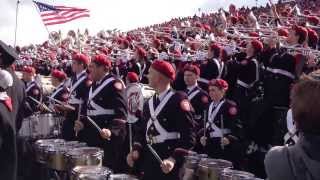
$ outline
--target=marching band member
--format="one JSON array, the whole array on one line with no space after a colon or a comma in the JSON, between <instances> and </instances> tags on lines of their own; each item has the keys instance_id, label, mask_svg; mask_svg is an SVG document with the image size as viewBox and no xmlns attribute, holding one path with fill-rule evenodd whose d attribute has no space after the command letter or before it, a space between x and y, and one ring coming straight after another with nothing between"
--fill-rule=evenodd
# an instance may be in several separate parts
<instances>
[{"instance_id":1,"label":"marching band member","mask_svg":"<svg viewBox=\"0 0 320 180\"><path fill-rule=\"evenodd\" d=\"M223 78L224 74L224 61L223 63L220 59L221 47L216 44L212 43L209 48L208 53L208 59L205 63L200 66L201 74L200 73L200 78L198 81L200 85L203 89L207 90L207 85L210 79Z\"/></svg>"},{"instance_id":2,"label":"marching band member","mask_svg":"<svg viewBox=\"0 0 320 180\"><path fill-rule=\"evenodd\" d=\"M13 106L11 97L7 94L6 90L13 85L13 78L10 73L4 70L0 70L0 129L0 156L1 160L0 165L0 178L8 180L16 180L17 176L17 153L15 120L12 115L13 110Z\"/></svg>"},{"instance_id":3,"label":"marching band member","mask_svg":"<svg viewBox=\"0 0 320 180\"><path fill-rule=\"evenodd\" d=\"M89 68L91 77L93 82L90 88L87 105L87 117L94 121L101 129L100 133L98 130L88 119L84 118L75 122L75 131L80 131L79 136L90 146L101 147L104 151L104 158L103 165L112 169L116 172L121 171L122 167L125 163L125 156L124 151L120 150L124 145L124 140L126 136L126 127L125 122L127 114L126 101L124 97L124 87L123 82L113 77L110 73L111 67L111 61L104 55L100 54L93 57Z\"/></svg>"},{"instance_id":4,"label":"marching band member","mask_svg":"<svg viewBox=\"0 0 320 180\"><path fill-rule=\"evenodd\" d=\"M188 96L188 100L189 100L192 106L194 113L194 119L197 123L197 128L203 127L203 113L206 108L207 108L209 101L208 95L206 91L205 91L199 87L197 81L199 78L200 73L200 69L195 65L186 65L184 68L184 81L187 86L187 87L184 91L186 92Z\"/></svg>"},{"instance_id":5,"label":"marching band member","mask_svg":"<svg viewBox=\"0 0 320 180\"><path fill-rule=\"evenodd\" d=\"M58 106L57 102L54 101L54 99L65 103L67 102L69 95L68 89L65 86L65 81L67 78L66 74L62 71L56 69L51 72L51 80L52 84L55 88L49 97L49 107L51 110L53 109L57 111L60 111L62 107L62 106L60 103Z\"/></svg>"},{"instance_id":6,"label":"marching band member","mask_svg":"<svg viewBox=\"0 0 320 180\"><path fill-rule=\"evenodd\" d=\"M69 109L64 109L66 114L66 119L63 123L62 128L62 135L63 139L68 140L74 140L76 135L74 131L74 121L78 119L79 113L84 115L83 109L85 109L84 106L87 99L89 90L92 83L87 73L87 68L90 62L90 58L83 54L75 54L73 57L72 66L72 70L74 74L72 78L71 79L71 86L69 90L69 95L68 104L69 104L75 108L74 112Z\"/></svg>"},{"instance_id":7,"label":"marching band member","mask_svg":"<svg viewBox=\"0 0 320 180\"><path fill-rule=\"evenodd\" d=\"M238 119L238 110L235 102L232 101L225 98L225 94L228 89L228 83L221 79L214 79L209 82L209 95L212 101L207 109L206 127L200 131L201 134L200 143L203 147L203 153L209 154L209 157L214 158L226 159L232 161L234 166L239 169L240 162L242 155L242 149L240 143L240 138L242 138L241 129L241 125Z\"/></svg>"},{"instance_id":8,"label":"marching band member","mask_svg":"<svg viewBox=\"0 0 320 180\"><path fill-rule=\"evenodd\" d=\"M25 113L24 116L27 117L31 115L40 110L39 108L40 104L29 98L27 97L29 97L33 98L39 102L42 102L42 91L41 89L35 80L35 68L30 66L29 66L22 68L22 78L26 85L26 90L25 88L26 96L26 103L25 101L26 107L24 113Z\"/></svg>"},{"instance_id":9,"label":"marching band member","mask_svg":"<svg viewBox=\"0 0 320 180\"><path fill-rule=\"evenodd\" d=\"M192 148L194 144L193 125L193 121L191 111L191 106L185 93L181 92L176 92L172 90L170 84L175 79L175 71L171 64L162 60L155 60L150 68L148 76L150 86L156 90L157 94L152 97L145 105L143 114L144 128L143 136L138 140L141 142L135 144L133 151L128 154L127 159L129 166L139 166L144 175L142 179L147 180L153 179L158 180L178 180L178 171L182 162L181 162L178 154L174 153L176 148L180 147L186 149ZM157 159L146 145L151 146L158 154L162 160Z\"/></svg>"},{"instance_id":10,"label":"marching band member","mask_svg":"<svg viewBox=\"0 0 320 180\"><path fill-rule=\"evenodd\" d=\"M233 97L234 99L237 103L239 107L240 111L240 118L243 122L248 120L248 117L250 105L251 100L253 99L255 94L254 89L255 84L259 81L259 64L257 60L257 55L261 52L263 48L263 44L260 41L256 40L252 40L247 43L246 48L246 56L245 58L240 60L237 65L237 85L234 91L234 95Z\"/></svg>"}]
</instances>

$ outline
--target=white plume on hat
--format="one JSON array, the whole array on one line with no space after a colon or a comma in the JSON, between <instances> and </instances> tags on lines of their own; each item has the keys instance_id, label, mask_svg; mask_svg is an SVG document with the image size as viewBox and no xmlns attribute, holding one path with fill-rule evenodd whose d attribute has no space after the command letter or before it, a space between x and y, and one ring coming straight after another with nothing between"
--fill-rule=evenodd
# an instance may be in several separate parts
<instances>
[{"instance_id":1,"label":"white plume on hat","mask_svg":"<svg viewBox=\"0 0 320 180\"><path fill-rule=\"evenodd\" d=\"M13 78L12 76L8 71L4 70L0 70L0 87L4 89L8 89L7 88L12 86L13 84Z\"/></svg>"}]
</instances>

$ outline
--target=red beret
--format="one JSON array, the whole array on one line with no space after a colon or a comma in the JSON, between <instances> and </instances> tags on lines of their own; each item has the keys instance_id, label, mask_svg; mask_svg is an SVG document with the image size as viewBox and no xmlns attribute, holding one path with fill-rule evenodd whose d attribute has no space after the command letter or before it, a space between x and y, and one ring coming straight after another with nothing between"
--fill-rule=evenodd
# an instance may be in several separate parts
<instances>
[{"instance_id":1,"label":"red beret","mask_svg":"<svg viewBox=\"0 0 320 180\"><path fill-rule=\"evenodd\" d=\"M159 72L167 77L172 80L176 79L175 78L175 70L171 64L170 63L163 60L156 60L152 63L151 67L155 70Z\"/></svg>"},{"instance_id":2,"label":"red beret","mask_svg":"<svg viewBox=\"0 0 320 180\"><path fill-rule=\"evenodd\" d=\"M129 42L127 39L122 39L121 42L121 44L126 45L124 46L128 47L130 43Z\"/></svg>"},{"instance_id":3,"label":"red beret","mask_svg":"<svg viewBox=\"0 0 320 180\"><path fill-rule=\"evenodd\" d=\"M261 41L257 40L252 40L251 43L252 47L254 48L256 52L261 52L263 48L263 45Z\"/></svg>"},{"instance_id":4,"label":"red beret","mask_svg":"<svg viewBox=\"0 0 320 180\"><path fill-rule=\"evenodd\" d=\"M184 66L184 72L187 71L191 72L199 76L200 74L200 69L195 65L190 65L188 64Z\"/></svg>"},{"instance_id":5,"label":"red beret","mask_svg":"<svg viewBox=\"0 0 320 180\"><path fill-rule=\"evenodd\" d=\"M278 35L281 36L288 37L288 33L289 34L287 29L282 28L278 30Z\"/></svg>"},{"instance_id":6,"label":"red beret","mask_svg":"<svg viewBox=\"0 0 320 180\"><path fill-rule=\"evenodd\" d=\"M156 39L153 40L153 42L156 48L157 48L161 45L161 41L160 40L156 38Z\"/></svg>"},{"instance_id":7,"label":"red beret","mask_svg":"<svg viewBox=\"0 0 320 180\"><path fill-rule=\"evenodd\" d=\"M175 56L174 57L178 58L182 57L182 54L180 50L175 50L171 53Z\"/></svg>"},{"instance_id":8,"label":"red beret","mask_svg":"<svg viewBox=\"0 0 320 180\"><path fill-rule=\"evenodd\" d=\"M222 48L218 45L214 43L213 42L210 46L210 50L215 51L220 51L221 49Z\"/></svg>"},{"instance_id":9,"label":"red beret","mask_svg":"<svg viewBox=\"0 0 320 180\"><path fill-rule=\"evenodd\" d=\"M209 82L209 86L215 86L221 89L228 90L228 84L225 80L221 79L214 79L210 81Z\"/></svg>"},{"instance_id":10,"label":"red beret","mask_svg":"<svg viewBox=\"0 0 320 180\"><path fill-rule=\"evenodd\" d=\"M138 75L134 72L128 72L127 77L130 83L134 83L139 81L139 79Z\"/></svg>"},{"instance_id":11,"label":"red beret","mask_svg":"<svg viewBox=\"0 0 320 180\"><path fill-rule=\"evenodd\" d=\"M293 29L299 37L300 37L305 40L306 39L308 34L307 29L301 26L297 26L295 25L294 24Z\"/></svg>"},{"instance_id":12,"label":"red beret","mask_svg":"<svg viewBox=\"0 0 320 180\"><path fill-rule=\"evenodd\" d=\"M238 18L234 16L230 16L232 17L230 19L232 24L236 24L238 20Z\"/></svg>"},{"instance_id":13,"label":"red beret","mask_svg":"<svg viewBox=\"0 0 320 180\"><path fill-rule=\"evenodd\" d=\"M35 68L30 66L24 66L22 70L23 72L28 73L35 74Z\"/></svg>"},{"instance_id":14,"label":"red beret","mask_svg":"<svg viewBox=\"0 0 320 180\"><path fill-rule=\"evenodd\" d=\"M316 26L317 25L318 25L320 21L318 17L316 16L308 16L307 20L311 23Z\"/></svg>"},{"instance_id":15,"label":"red beret","mask_svg":"<svg viewBox=\"0 0 320 180\"><path fill-rule=\"evenodd\" d=\"M147 55L147 53L145 49L141 47L137 47L137 49L136 49L139 56L146 57Z\"/></svg>"},{"instance_id":16,"label":"red beret","mask_svg":"<svg viewBox=\"0 0 320 180\"><path fill-rule=\"evenodd\" d=\"M317 44L317 43L319 40L319 39L318 35L316 31L310 28L306 29L308 30L308 40Z\"/></svg>"},{"instance_id":17,"label":"red beret","mask_svg":"<svg viewBox=\"0 0 320 180\"><path fill-rule=\"evenodd\" d=\"M211 29L210 25L206 24L202 26L204 27L203 28L207 31L210 32L211 30Z\"/></svg>"},{"instance_id":18,"label":"red beret","mask_svg":"<svg viewBox=\"0 0 320 180\"><path fill-rule=\"evenodd\" d=\"M111 67L111 62L104 54L100 54L95 56L92 58L92 61L97 63L101 65L103 65L107 67Z\"/></svg>"},{"instance_id":19,"label":"red beret","mask_svg":"<svg viewBox=\"0 0 320 180\"><path fill-rule=\"evenodd\" d=\"M78 53L77 53L73 56L73 60L84 63L85 65L89 65L90 61L88 57L86 55Z\"/></svg>"},{"instance_id":20,"label":"red beret","mask_svg":"<svg viewBox=\"0 0 320 180\"><path fill-rule=\"evenodd\" d=\"M67 78L66 74L62 71L55 69L51 72L51 76L61 80L65 80Z\"/></svg>"},{"instance_id":21,"label":"red beret","mask_svg":"<svg viewBox=\"0 0 320 180\"><path fill-rule=\"evenodd\" d=\"M257 32L249 32L249 36L252 37L259 37L259 33Z\"/></svg>"}]
</instances>

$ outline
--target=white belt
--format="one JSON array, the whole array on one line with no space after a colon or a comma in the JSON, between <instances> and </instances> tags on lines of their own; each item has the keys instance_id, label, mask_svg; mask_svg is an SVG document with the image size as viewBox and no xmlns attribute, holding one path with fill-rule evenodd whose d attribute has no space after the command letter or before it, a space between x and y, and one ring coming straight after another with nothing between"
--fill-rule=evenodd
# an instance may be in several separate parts
<instances>
[{"instance_id":1,"label":"white belt","mask_svg":"<svg viewBox=\"0 0 320 180\"><path fill-rule=\"evenodd\" d=\"M166 141L167 140L171 140L180 139L180 133L174 132L169 132L165 133L165 136L163 135L154 136L148 137L148 141L151 141L152 144L162 143Z\"/></svg>"},{"instance_id":2,"label":"white belt","mask_svg":"<svg viewBox=\"0 0 320 180\"><path fill-rule=\"evenodd\" d=\"M240 80L237 80L237 84L248 89L253 87L253 84L248 84Z\"/></svg>"},{"instance_id":3,"label":"white belt","mask_svg":"<svg viewBox=\"0 0 320 180\"><path fill-rule=\"evenodd\" d=\"M209 133L210 137L211 138L218 137L222 137L221 131L223 134L230 134L231 132L231 130L229 129L221 129L220 128L221 132L215 131L213 131Z\"/></svg>"},{"instance_id":4,"label":"white belt","mask_svg":"<svg viewBox=\"0 0 320 180\"><path fill-rule=\"evenodd\" d=\"M83 101L80 99L75 98L71 98L71 100L70 98L68 102L71 104L83 104Z\"/></svg>"},{"instance_id":5,"label":"white belt","mask_svg":"<svg viewBox=\"0 0 320 180\"><path fill-rule=\"evenodd\" d=\"M110 109L100 109L98 110L87 110L87 115L90 116L107 115L113 115L115 114L114 110Z\"/></svg>"},{"instance_id":6,"label":"white belt","mask_svg":"<svg viewBox=\"0 0 320 180\"><path fill-rule=\"evenodd\" d=\"M291 73L287 71L280 69L275 69L267 67L266 70L273 73L278 74L280 74L290 78L293 79L296 77Z\"/></svg>"}]
</instances>

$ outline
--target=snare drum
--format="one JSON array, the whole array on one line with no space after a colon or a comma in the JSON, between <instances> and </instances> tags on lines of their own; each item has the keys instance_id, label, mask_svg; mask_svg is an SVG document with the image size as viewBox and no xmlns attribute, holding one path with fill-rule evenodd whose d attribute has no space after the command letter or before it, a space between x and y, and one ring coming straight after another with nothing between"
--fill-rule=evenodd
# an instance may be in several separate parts
<instances>
[{"instance_id":1,"label":"snare drum","mask_svg":"<svg viewBox=\"0 0 320 180\"><path fill-rule=\"evenodd\" d=\"M22 126L19 132L19 135L26 138L35 139L57 137L60 133L61 135L60 125L63 120L63 116L56 116L52 114L36 114L38 115L33 115L29 117L24 119L22 123Z\"/></svg>"},{"instance_id":2,"label":"snare drum","mask_svg":"<svg viewBox=\"0 0 320 180\"><path fill-rule=\"evenodd\" d=\"M220 179L223 180L255 180L255 176L252 174L247 172L234 170L230 169L224 169L222 173L221 172L221 176Z\"/></svg>"},{"instance_id":3,"label":"snare drum","mask_svg":"<svg viewBox=\"0 0 320 180\"><path fill-rule=\"evenodd\" d=\"M138 179L130 175L124 174L113 174L110 176L110 180L138 180Z\"/></svg>"},{"instance_id":4,"label":"snare drum","mask_svg":"<svg viewBox=\"0 0 320 180\"><path fill-rule=\"evenodd\" d=\"M219 178L222 172L225 168L232 168L233 166L231 162L226 160L218 159L216 159L204 158L200 160L198 168L198 174L199 180L219 180Z\"/></svg>"},{"instance_id":5,"label":"snare drum","mask_svg":"<svg viewBox=\"0 0 320 180\"><path fill-rule=\"evenodd\" d=\"M56 137L61 134L61 124L64 119L64 117L51 114L39 114L38 117L39 122L38 129L39 127L40 136L43 138Z\"/></svg>"},{"instance_id":6,"label":"snare drum","mask_svg":"<svg viewBox=\"0 0 320 180\"><path fill-rule=\"evenodd\" d=\"M36 162L38 162L44 164L46 163L47 159L45 152L45 150L52 147L56 144L63 144L65 141L62 139L39 139L41 140L37 140L34 144L34 150L36 154L35 158Z\"/></svg>"},{"instance_id":7,"label":"snare drum","mask_svg":"<svg viewBox=\"0 0 320 180\"><path fill-rule=\"evenodd\" d=\"M105 180L109 179L112 172L111 170L105 167L99 166L75 166L77 167L73 168L70 176L70 180Z\"/></svg>"},{"instance_id":8,"label":"snare drum","mask_svg":"<svg viewBox=\"0 0 320 180\"><path fill-rule=\"evenodd\" d=\"M102 166L102 163L104 151L102 149L94 147L82 147L78 148L75 148L67 152L65 155L68 162L68 168L71 169L77 166L86 166L90 165L97 166Z\"/></svg>"},{"instance_id":9,"label":"snare drum","mask_svg":"<svg viewBox=\"0 0 320 180\"><path fill-rule=\"evenodd\" d=\"M67 168L67 164L68 160L65 155L68 152L74 149L75 148L85 147L87 145L84 143L80 143L77 141L67 141L69 142L58 143L60 144L57 143L45 149L45 152L47 160L47 166L52 169L59 171L64 171L68 170Z\"/></svg>"}]
</instances>

